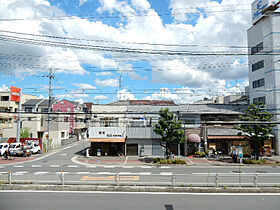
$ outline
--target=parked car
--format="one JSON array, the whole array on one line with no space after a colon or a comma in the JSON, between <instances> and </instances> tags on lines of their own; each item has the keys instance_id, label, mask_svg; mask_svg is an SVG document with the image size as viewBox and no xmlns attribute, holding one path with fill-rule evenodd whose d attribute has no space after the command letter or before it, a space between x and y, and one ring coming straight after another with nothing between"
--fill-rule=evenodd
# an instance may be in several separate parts
<instances>
[{"instance_id":1,"label":"parked car","mask_svg":"<svg viewBox=\"0 0 280 210\"><path fill-rule=\"evenodd\" d=\"M41 147L35 142L29 142L28 144L27 142L26 148L30 149L30 152L33 154L39 153L37 154L41 153Z\"/></svg>"},{"instance_id":2,"label":"parked car","mask_svg":"<svg viewBox=\"0 0 280 210\"><path fill-rule=\"evenodd\" d=\"M22 145L23 147L22 143L11 143L10 146L9 151L14 154L17 155L23 155Z\"/></svg>"},{"instance_id":3,"label":"parked car","mask_svg":"<svg viewBox=\"0 0 280 210\"><path fill-rule=\"evenodd\" d=\"M0 143L0 155L2 156L3 155L5 151L9 149L9 143Z\"/></svg>"}]
</instances>

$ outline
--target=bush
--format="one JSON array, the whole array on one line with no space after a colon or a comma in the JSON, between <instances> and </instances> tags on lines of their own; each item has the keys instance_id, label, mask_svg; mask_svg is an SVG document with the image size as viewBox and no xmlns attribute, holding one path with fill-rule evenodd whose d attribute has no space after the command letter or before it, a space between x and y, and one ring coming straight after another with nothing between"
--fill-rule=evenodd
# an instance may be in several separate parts
<instances>
[{"instance_id":1,"label":"bush","mask_svg":"<svg viewBox=\"0 0 280 210\"><path fill-rule=\"evenodd\" d=\"M153 162L159 164L186 164L186 161L184 160L177 159L173 160L169 159L155 158Z\"/></svg>"},{"instance_id":2,"label":"bush","mask_svg":"<svg viewBox=\"0 0 280 210\"><path fill-rule=\"evenodd\" d=\"M257 160L251 159L247 159L243 160L243 163L246 164L265 164L267 161L268 160L262 159Z\"/></svg>"}]
</instances>

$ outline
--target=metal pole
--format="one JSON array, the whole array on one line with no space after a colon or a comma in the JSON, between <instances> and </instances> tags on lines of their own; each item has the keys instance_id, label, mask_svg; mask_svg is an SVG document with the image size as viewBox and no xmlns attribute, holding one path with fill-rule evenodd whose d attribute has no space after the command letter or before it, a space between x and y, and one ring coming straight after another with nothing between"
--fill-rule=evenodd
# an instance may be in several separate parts
<instances>
[{"instance_id":1,"label":"metal pole","mask_svg":"<svg viewBox=\"0 0 280 210\"><path fill-rule=\"evenodd\" d=\"M18 108L17 113L18 111L17 118L17 129L16 138L16 142L19 143L20 141L20 123L21 119L20 115L21 107L21 93L20 94L19 93L20 97L18 105Z\"/></svg>"},{"instance_id":2,"label":"metal pole","mask_svg":"<svg viewBox=\"0 0 280 210\"><path fill-rule=\"evenodd\" d=\"M46 146L46 151L47 153L49 148L50 132L50 117L51 105L50 107L51 103L51 99L52 93L51 87L52 73L52 69L50 69L49 76L49 91L48 106L48 123L47 128L48 132Z\"/></svg>"},{"instance_id":3,"label":"metal pole","mask_svg":"<svg viewBox=\"0 0 280 210\"><path fill-rule=\"evenodd\" d=\"M204 135L205 133L204 138L204 149L206 153L207 150L207 131L206 124L204 124Z\"/></svg>"}]
</instances>

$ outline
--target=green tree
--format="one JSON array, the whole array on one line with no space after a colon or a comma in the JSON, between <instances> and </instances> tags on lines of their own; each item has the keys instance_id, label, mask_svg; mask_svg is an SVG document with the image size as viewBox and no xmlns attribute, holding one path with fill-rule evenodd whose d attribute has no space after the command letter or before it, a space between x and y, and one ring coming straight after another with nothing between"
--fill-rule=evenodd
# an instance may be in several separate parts
<instances>
[{"instance_id":1,"label":"green tree","mask_svg":"<svg viewBox=\"0 0 280 210\"><path fill-rule=\"evenodd\" d=\"M160 116L158 122L154 127L154 131L156 134L161 136L160 143L160 145L166 149L167 158L168 157L170 157L170 153L171 151L170 149L172 145L184 142L184 131L181 127L181 123L173 113L170 113L168 108L164 109L160 109L159 113Z\"/></svg>"},{"instance_id":2,"label":"green tree","mask_svg":"<svg viewBox=\"0 0 280 210\"><path fill-rule=\"evenodd\" d=\"M259 122L264 122L264 123L265 124L253 124L249 125L243 124L235 128L237 128L237 129L247 133L251 138L250 142L251 144L251 148L253 148L256 159L258 159L259 158L261 146L263 146L265 140L269 140L270 138L272 129L275 125L270 124L266 124L265 122L270 122L273 115L266 111L265 110L265 104L261 103L257 103L259 104L250 104L244 115L240 117L241 122L242 121Z\"/></svg>"},{"instance_id":3,"label":"green tree","mask_svg":"<svg viewBox=\"0 0 280 210\"><path fill-rule=\"evenodd\" d=\"M30 138L30 129L26 127L25 127L21 129L20 132L20 138Z\"/></svg>"}]
</instances>

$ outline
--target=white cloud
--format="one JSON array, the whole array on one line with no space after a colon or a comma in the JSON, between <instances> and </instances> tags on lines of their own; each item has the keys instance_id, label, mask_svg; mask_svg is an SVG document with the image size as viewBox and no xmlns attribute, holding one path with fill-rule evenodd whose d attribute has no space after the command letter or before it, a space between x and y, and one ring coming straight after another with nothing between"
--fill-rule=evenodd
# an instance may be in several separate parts
<instances>
[{"instance_id":1,"label":"white cloud","mask_svg":"<svg viewBox=\"0 0 280 210\"><path fill-rule=\"evenodd\" d=\"M96 73L96 76L112 76L114 75L110 72L99 72L101 73Z\"/></svg>"},{"instance_id":2,"label":"white cloud","mask_svg":"<svg viewBox=\"0 0 280 210\"><path fill-rule=\"evenodd\" d=\"M5 84L1 84L3 85L0 87L0 92L9 92L9 86L8 88Z\"/></svg>"},{"instance_id":3,"label":"white cloud","mask_svg":"<svg viewBox=\"0 0 280 210\"><path fill-rule=\"evenodd\" d=\"M98 95L92 98L97 101L108 99L108 97L103 95Z\"/></svg>"},{"instance_id":4,"label":"white cloud","mask_svg":"<svg viewBox=\"0 0 280 210\"><path fill-rule=\"evenodd\" d=\"M136 97L131 93L125 89L121 90L120 90L117 95L118 100L136 100Z\"/></svg>"},{"instance_id":5,"label":"white cloud","mask_svg":"<svg viewBox=\"0 0 280 210\"><path fill-rule=\"evenodd\" d=\"M83 98L89 98L89 95L83 92L85 91L81 90L77 89L79 90L73 90L68 93L64 94L61 94L55 95L56 98L63 99L61 98L76 100Z\"/></svg>"},{"instance_id":6,"label":"white cloud","mask_svg":"<svg viewBox=\"0 0 280 210\"><path fill-rule=\"evenodd\" d=\"M150 3L146 0L131 0L132 4L133 7L137 10L141 11L145 11L149 9L150 9Z\"/></svg>"},{"instance_id":7,"label":"white cloud","mask_svg":"<svg viewBox=\"0 0 280 210\"><path fill-rule=\"evenodd\" d=\"M95 89L97 88L91 85L92 84L82 83L74 83L72 84L76 86L80 88L78 89L82 89L87 90L85 89L90 90Z\"/></svg>"},{"instance_id":8,"label":"white cloud","mask_svg":"<svg viewBox=\"0 0 280 210\"><path fill-rule=\"evenodd\" d=\"M111 79L102 80L98 79L95 80L96 85L102 87L115 87L119 86L119 81L120 80L116 79L111 78Z\"/></svg>"}]
</instances>

